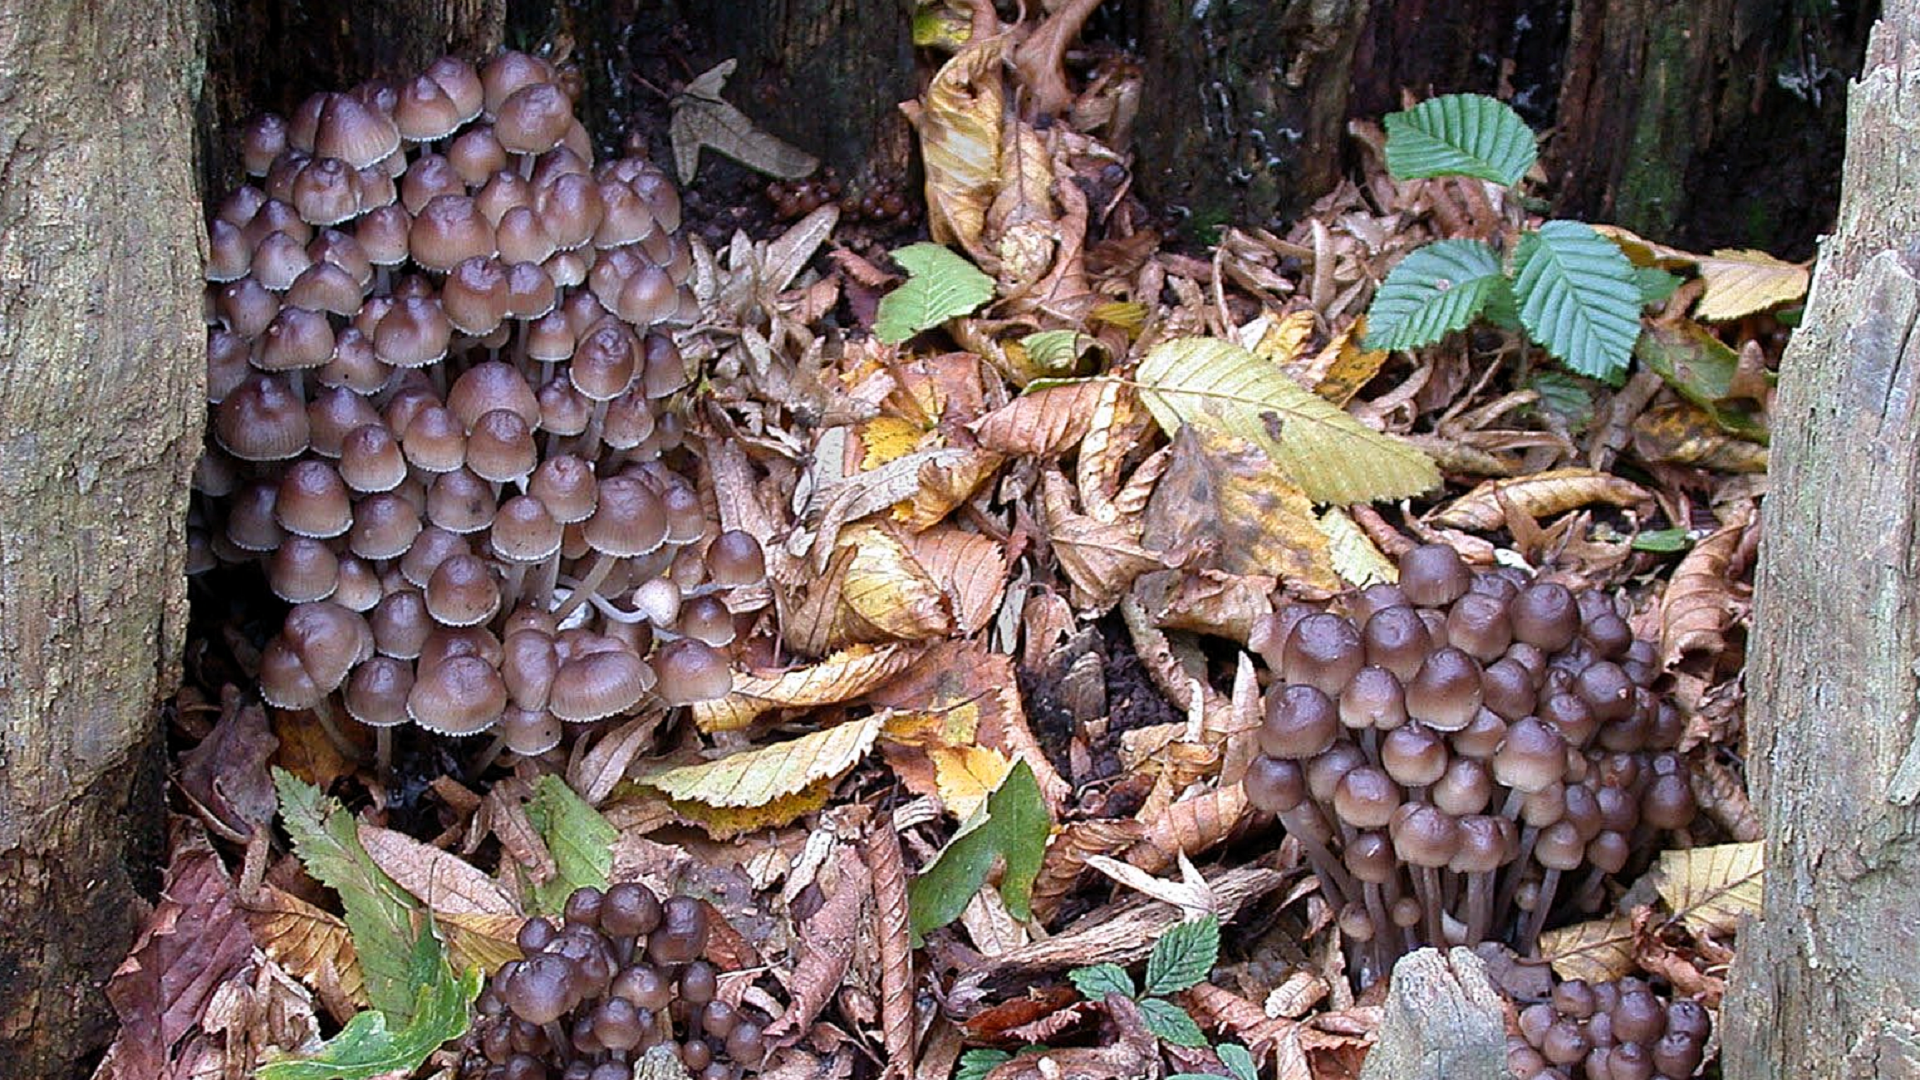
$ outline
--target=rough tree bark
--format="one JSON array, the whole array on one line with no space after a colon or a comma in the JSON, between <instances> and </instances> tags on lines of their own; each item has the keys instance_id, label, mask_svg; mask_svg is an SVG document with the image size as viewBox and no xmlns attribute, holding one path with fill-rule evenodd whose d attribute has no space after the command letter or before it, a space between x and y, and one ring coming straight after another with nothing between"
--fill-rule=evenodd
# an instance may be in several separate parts
<instances>
[{"instance_id":1,"label":"rough tree bark","mask_svg":"<svg viewBox=\"0 0 1920 1080\"><path fill-rule=\"evenodd\" d=\"M1726 1075L1733 1080L1814 1077L1912 1077L1920 1074L1920 713L1920 391L1920 102L1920 0L1894 0L1873 35L1863 76L1852 89L1839 221L1821 253L1806 314L1782 364L1749 669L1749 777L1764 808L1767 839L1763 918L1744 932L1726 1015Z\"/></svg>"},{"instance_id":2,"label":"rough tree bark","mask_svg":"<svg viewBox=\"0 0 1920 1080\"><path fill-rule=\"evenodd\" d=\"M124 954L140 919L139 889L157 884L160 778L156 701L173 685L185 619L184 528L188 475L199 444L204 356L199 273L199 217L190 153L202 15L196 0L97 0L77 4L0 0L0 491L0 864L0 1073L21 1077L69 1077L110 1030L101 986Z\"/></svg>"}]
</instances>

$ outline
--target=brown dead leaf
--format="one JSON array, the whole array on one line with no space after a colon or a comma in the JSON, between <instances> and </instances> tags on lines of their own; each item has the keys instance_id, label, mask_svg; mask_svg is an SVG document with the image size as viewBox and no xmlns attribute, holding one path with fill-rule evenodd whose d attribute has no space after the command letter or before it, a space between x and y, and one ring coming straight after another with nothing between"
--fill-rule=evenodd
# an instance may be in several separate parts
<instances>
[{"instance_id":1,"label":"brown dead leaf","mask_svg":"<svg viewBox=\"0 0 1920 1080\"><path fill-rule=\"evenodd\" d=\"M1195 571L1174 570L1149 572L1136 580L1133 594L1157 626L1165 630L1183 630L1244 642L1256 620L1272 611L1272 594L1281 586L1275 578L1262 575L1239 575L1211 569ZM1317 595L1324 590L1295 588L1295 594Z\"/></svg>"},{"instance_id":2,"label":"brown dead leaf","mask_svg":"<svg viewBox=\"0 0 1920 1080\"><path fill-rule=\"evenodd\" d=\"M159 903L153 909L130 952L110 978L105 993L121 1023L121 1035L115 1051L116 1076L136 1080L173 1075L176 1048L201 1022L217 989L248 963L254 943L233 895L228 873L197 823L177 825L175 844Z\"/></svg>"},{"instance_id":3,"label":"brown dead leaf","mask_svg":"<svg viewBox=\"0 0 1920 1080\"><path fill-rule=\"evenodd\" d=\"M1180 855L1197 856L1224 841L1250 810L1242 785L1234 785L1223 789L1203 791L1174 803L1146 824L1146 835L1127 852L1126 861L1150 873L1159 873L1172 866Z\"/></svg>"},{"instance_id":4,"label":"brown dead leaf","mask_svg":"<svg viewBox=\"0 0 1920 1080\"><path fill-rule=\"evenodd\" d=\"M958 634L973 635L983 630L999 609L1007 578L1007 558L1004 544L985 536L943 524L908 536L905 541L909 551L923 571L945 592Z\"/></svg>"},{"instance_id":5,"label":"brown dead leaf","mask_svg":"<svg viewBox=\"0 0 1920 1080\"><path fill-rule=\"evenodd\" d=\"M668 714L666 709L649 702L635 715L599 737L584 754L578 755L569 765L567 775L569 785L589 804L597 806L604 801L624 776L634 759L650 742L655 730Z\"/></svg>"},{"instance_id":6,"label":"brown dead leaf","mask_svg":"<svg viewBox=\"0 0 1920 1080\"><path fill-rule=\"evenodd\" d=\"M1105 610L1123 595L1136 576L1149 570L1164 568L1162 558L1140 546L1138 527L1117 523L1105 524L1073 511L1067 481L1055 472L1043 474L1043 527L1047 530L1056 558L1072 585L1075 606L1090 610Z\"/></svg>"},{"instance_id":7,"label":"brown dead leaf","mask_svg":"<svg viewBox=\"0 0 1920 1080\"><path fill-rule=\"evenodd\" d=\"M1006 39L998 37L971 42L939 69L919 102L902 106L919 134L926 177L925 192L930 233L937 243L957 242L986 269L990 255L982 239L987 211L1000 179L1004 90L1001 65Z\"/></svg>"},{"instance_id":8,"label":"brown dead leaf","mask_svg":"<svg viewBox=\"0 0 1920 1080\"><path fill-rule=\"evenodd\" d=\"M1439 526L1487 532L1505 527L1507 519L1503 501L1530 518L1539 519L1596 503L1627 507L1651 499L1647 491L1632 482L1589 468L1565 468L1516 478L1485 481L1428 518Z\"/></svg>"},{"instance_id":9,"label":"brown dead leaf","mask_svg":"<svg viewBox=\"0 0 1920 1080\"><path fill-rule=\"evenodd\" d=\"M1637 415L1632 421L1632 439L1635 455L1647 463L1678 465L1731 473L1765 473L1769 459L1768 447L1727 434L1718 427L1708 413L1685 401L1674 401L1656 405Z\"/></svg>"},{"instance_id":10,"label":"brown dead leaf","mask_svg":"<svg viewBox=\"0 0 1920 1080\"><path fill-rule=\"evenodd\" d=\"M998 469L1005 459L1001 454L981 448L965 448L961 453L922 463L918 473L918 483L904 511L896 511L895 517L913 531L921 531L932 526L969 499Z\"/></svg>"},{"instance_id":11,"label":"brown dead leaf","mask_svg":"<svg viewBox=\"0 0 1920 1080\"><path fill-rule=\"evenodd\" d=\"M1112 502L1122 487L1122 475L1129 458L1147 434L1153 422L1142 406L1132 386L1118 379L1098 379L1101 390L1076 459L1075 489L1087 515L1097 522L1107 524L1115 523L1122 515Z\"/></svg>"},{"instance_id":12,"label":"brown dead leaf","mask_svg":"<svg viewBox=\"0 0 1920 1080\"><path fill-rule=\"evenodd\" d=\"M1045 923L1088 870L1088 859L1093 856L1114 856L1126 850L1145 835L1146 825L1131 819L1095 819L1067 823L1051 840L1031 890L1031 907L1036 919Z\"/></svg>"},{"instance_id":13,"label":"brown dead leaf","mask_svg":"<svg viewBox=\"0 0 1920 1080\"><path fill-rule=\"evenodd\" d=\"M256 826L270 823L276 811L276 799L267 765L280 744L270 730L264 708L256 703L243 704L237 692L231 689L223 698L220 717L208 735L181 757L178 781L180 788L209 816L230 841L244 842Z\"/></svg>"},{"instance_id":14,"label":"brown dead leaf","mask_svg":"<svg viewBox=\"0 0 1920 1080\"><path fill-rule=\"evenodd\" d=\"M1193 424L1182 426L1171 442L1171 459L1149 503L1142 536L1143 546L1165 553L1169 563L1184 564L1183 552L1199 547L1212 552L1207 565L1233 575L1267 575L1314 590L1333 592L1342 587L1331 566L1327 539L1304 492L1287 482L1263 450L1216 427Z\"/></svg>"},{"instance_id":15,"label":"brown dead leaf","mask_svg":"<svg viewBox=\"0 0 1920 1080\"><path fill-rule=\"evenodd\" d=\"M1660 631L1662 662L1668 669L1676 666L1691 653L1702 653L1715 657L1727 648L1725 635L1734 618L1746 605L1734 595L1736 584L1730 568L1752 518L1750 507L1729 523L1698 542L1677 565L1660 604Z\"/></svg>"},{"instance_id":16,"label":"brown dead leaf","mask_svg":"<svg viewBox=\"0 0 1920 1080\"><path fill-rule=\"evenodd\" d=\"M1111 384L1096 380L1080 380L1031 391L976 420L971 427L983 447L1008 455L1021 454L1049 457L1066 453L1076 448L1087 435L1102 395L1111 392Z\"/></svg>"},{"instance_id":17,"label":"brown dead leaf","mask_svg":"<svg viewBox=\"0 0 1920 1080\"><path fill-rule=\"evenodd\" d=\"M1650 908L1642 906L1632 913L1637 939L1635 961L1639 968L1668 982L1672 986L1673 997L1691 997L1710 1008L1718 1008L1725 992L1725 979L1702 970L1701 957L1671 946L1661 936L1656 925L1658 918Z\"/></svg>"},{"instance_id":18,"label":"brown dead leaf","mask_svg":"<svg viewBox=\"0 0 1920 1080\"><path fill-rule=\"evenodd\" d=\"M874 930L879 952L883 1040L887 1061L909 1063L915 1061L916 1034L912 948L910 944L907 876L898 836L889 822L876 822L868 831L863 844L863 857L870 871L873 896ZM906 1066L894 1071L905 1076Z\"/></svg>"},{"instance_id":19,"label":"brown dead leaf","mask_svg":"<svg viewBox=\"0 0 1920 1080\"><path fill-rule=\"evenodd\" d=\"M799 1032L812 1023L845 980L859 937L871 890L871 875L852 846L842 846L837 860L838 886L822 906L799 927L799 955L788 985L790 1000L787 1010L765 1029L769 1038L782 1039Z\"/></svg>"},{"instance_id":20,"label":"brown dead leaf","mask_svg":"<svg viewBox=\"0 0 1920 1080\"><path fill-rule=\"evenodd\" d=\"M517 943L517 935L526 920L516 914L451 912L436 915L436 924L447 945L450 958L457 971L476 965L491 975L508 961L522 958L522 954Z\"/></svg>"},{"instance_id":21,"label":"brown dead leaf","mask_svg":"<svg viewBox=\"0 0 1920 1080\"><path fill-rule=\"evenodd\" d=\"M855 645L830 655L815 665L777 672L746 671L736 673L732 690L727 696L716 701L697 703L691 707L694 720L703 732L738 730L748 726L763 713L773 710L843 703L858 699L907 668L921 650L909 645Z\"/></svg>"},{"instance_id":22,"label":"brown dead leaf","mask_svg":"<svg viewBox=\"0 0 1920 1080\"><path fill-rule=\"evenodd\" d=\"M454 854L423 844L401 833L360 822L358 826L358 839L370 858L400 886L437 913L511 915L518 914L512 900L489 876Z\"/></svg>"},{"instance_id":23,"label":"brown dead leaf","mask_svg":"<svg viewBox=\"0 0 1920 1080\"><path fill-rule=\"evenodd\" d=\"M1744 782L1725 764L1710 756L1701 764L1693 785L1697 800L1703 813L1720 826L1735 840L1744 842L1761 840L1764 835L1763 826L1746 790Z\"/></svg>"},{"instance_id":24,"label":"brown dead leaf","mask_svg":"<svg viewBox=\"0 0 1920 1080\"><path fill-rule=\"evenodd\" d=\"M273 709L269 713L273 735L279 742L273 757L273 764L285 769L323 791L328 790L334 782L353 773L354 763L343 756L310 713ZM350 733L371 731L356 724L348 726Z\"/></svg>"},{"instance_id":25,"label":"brown dead leaf","mask_svg":"<svg viewBox=\"0 0 1920 1080\"><path fill-rule=\"evenodd\" d=\"M1625 916L1614 915L1544 932L1540 939L1540 953L1562 979L1583 979L1593 982L1613 981L1633 971L1634 932L1631 920Z\"/></svg>"},{"instance_id":26,"label":"brown dead leaf","mask_svg":"<svg viewBox=\"0 0 1920 1080\"><path fill-rule=\"evenodd\" d=\"M853 618L845 622L871 629L852 636L863 640L890 639L914 641L947 636L954 627L943 590L923 569L902 540L891 528L869 523L851 525L840 534L839 544L855 553L846 566L839 599ZM828 647L852 643L848 640L829 638Z\"/></svg>"},{"instance_id":27,"label":"brown dead leaf","mask_svg":"<svg viewBox=\"0 0 1920 1080\"><path fill-rule=\"evenodd\" d=\"M328 1014L340 1023L368 1004L360 967L346 925L341 919L281 889L267 884L244 904L245 917L259 946L273 959L314 990Z\"/></svg>"}]
</instances>

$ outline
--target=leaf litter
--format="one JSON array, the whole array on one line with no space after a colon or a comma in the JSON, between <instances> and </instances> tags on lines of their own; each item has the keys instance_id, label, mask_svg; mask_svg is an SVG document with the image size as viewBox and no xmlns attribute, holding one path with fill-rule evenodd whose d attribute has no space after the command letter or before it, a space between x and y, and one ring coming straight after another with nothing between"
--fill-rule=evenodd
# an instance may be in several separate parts
<instances>
[{"instance_id":1,"label":"leaf litter","mask_svg":"<svg viewBox=\"0 0 1920 1080\"><path fill-rule=\"evenodd\" d=\"M771 584L743 618L732 693L715 702L606 722L568 758L525 759L478 787L450 759L422 759L415 791L384 790L303 721L249 704L245 641L224 635L237 663L200 672L199 707L177 775L181 801L164 900L108 991L125 1029L99 1075L329 1077L453 1068L479 978L518 955L515 934L578 887L630 879L699 896L719 917L714 950L749 965L720 992L777 1016L784 1075L1011 1076L1190 1074L1326 1079L1348 1074L1372 1039L1379 1001L1345 984L1340 933L1293 840L1247 802L1242 784L1259 719L1251 626L1284 605L1393 579L1393 558L1416 542L1451 542L1471 563L1518 565L1625 594L1690 720L1686 758L1705 815L1657 864L1612 882L1607 915L1546 932L1540 954L1564 977L1654 976L1713 1005L1762 869L1742 773L1741 684L1774 368L1809 268L1745 250L1693 255L1606 225L1596 228L1638 269L1673 276L1643 325L1636 374L1619 387L1566 372L1515 332L1482 325L1413 352L1377 348L1361 314L1403 256L1433 241L1479 244L1523 210L1494 187L1390 175L1380 125L1354 124L1362 168L1284 230L1227 226L1210 249L1180 248L1129 191L1116 83L1061 66L1088 5L1068 3L1006 35L951 36L924 95L907 106L925 168L928 242L884 248L823 207L769 237L693 246L704 325L685 350L708 371L707 398L689 420L722 521L763 539ZM721 95L724 67L674 100L675 140L686 171L709 148L791 177L811 163L753 128ZM1211 918L1209 962L1159 952ZM1470 163L1506 178L1523 149L1511 139ZM278 817L298 858L274 858L265 824ZM1030 103L1045 98L1067 119L1042 128Z\"/></svg>"}]
</instances>

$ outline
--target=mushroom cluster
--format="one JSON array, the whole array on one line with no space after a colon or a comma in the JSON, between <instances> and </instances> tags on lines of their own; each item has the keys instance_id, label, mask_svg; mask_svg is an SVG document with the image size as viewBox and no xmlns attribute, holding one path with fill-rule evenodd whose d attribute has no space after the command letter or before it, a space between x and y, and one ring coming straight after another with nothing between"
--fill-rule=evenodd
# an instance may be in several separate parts
<instances>
[{"instance_id":1,"label":"mushroom cluster","mask_svg":"<svg viewBox=\"0 0 1920 1080\"><path fill-rule=\"evenodd\" d=\"M1609 593L1581 592L1507 568L1473 573L1449 546L1429 545L1410 550L1401 560L1399 582L1348 594L1333 612L1293 605L1259 621L1251 643L1274 673L1246 789L1254 806L1276 815L1301 844L1355 949L1355 974L1364 982L1386 971L1407 948L1502 939L1528 953L1555 906L1591 911L1604 900L1604 879L1641 860L1665 833L1687 828L1696 810L1688 773L1674 749L1685 718L1652 688L1659 669L1651 645L1635 639Z\"/></svg>"},{"instance_id":2,"label":"mushroom cluster","mask_svg":"<svg viewBox=\"0 0 1920 1080\"><path fill-rule=\"evenodd\" d=\"M1703 1061L1711 1026L1708 1010L1690 998L1663 1002L1643 980L1629 977L1613 982L1567 981L1557 985L1549 1001L1529 1005L1519 1013L1519 1035L1508 1038L1508 1064L1513 1077L1523 1080L1681 1080L1693 1076Z\"/></svg>"},{"instance_id":3,"label":"mushroom cluster","mask_svg":"<svg viewBox=\"0 0 1920 1080\"><path fill-rule=\"evenodd\" d=\"M209 225L208 447L195 473L192 566L256 563L291 612L261 657L261 693L275 707L313 710L331 725L334 695L353 718L378 730L384 760L393 726L408 722L452 736L499 730L495 746L535 755L558 744L564 727L630 712L650 693L671 706L724 695L737 620L764 600L762 551L753 537L720 529L690 470L679 400L691 377L672 332L698 321L678 193L665 173L637 157L595 164L563 73L538 57L505 51L479 67L448 56L401 86L380 82L308 98L290 119L260 116L243 133L243 159L251 179L218 202Z\"/></svg>"},{"instance_id":4,"label":"mushroom cluster","mask_svg":"<svg viewBox=\"0 0 1920 1080\"><path fill-rule=\"evenodd\" d=\"M694 1080L734 1080L758 1071L769 1048L762 1034L766 1020L747 1007L735 1008L718 996L718 972L704 957L710 930L705 905L680 895L663 902L643 885L622 882L604 890L580 888L567 899L560 928L542 918L529 919L517 937L523 958L503 965L480 996L473 1043L478 1052L464 1075L489 1080L630 1080L640 1059L670 1054Z\"/></svg>"}]
</instances>

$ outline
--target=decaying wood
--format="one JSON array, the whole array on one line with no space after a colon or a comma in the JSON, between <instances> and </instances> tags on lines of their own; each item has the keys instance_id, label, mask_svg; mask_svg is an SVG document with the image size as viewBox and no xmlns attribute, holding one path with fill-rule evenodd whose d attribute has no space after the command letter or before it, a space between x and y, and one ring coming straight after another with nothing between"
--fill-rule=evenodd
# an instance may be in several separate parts
<instances>
[{"instance_id":1,"label":"decaying wood","mask_svg":"<svg viewBox=\"0 0 1920 1080\"><path fill-rule=\"evenodd\" d=\"M1896 0L1874 32L1864 75L1851 91L1840 218L1819 259L1805 318L1783 357L1748 675L1749 775L1765 817L1766 871L1762 921L1743 932L1725 1017L1726 1076L1742 1080L1796 1077L1912 1076L1920 1073L1920 966L1914 963L1914 927L1920 923L1920 675L1920 453L1920 139L1920 2Z\"/></svg>"},{"instance_id":2,"label":"decaying wood","mask_svg":"<svg viewBox=\"0 0 1920 1080\"><path fill-rule=\"evenodd\" d=\"M184 567L187 478L199 444L204 358L197 238L200 220L189 152L200 8L185 0L105 0L79 8L30 0L0 1L0 491L0 817L0 1072L18 1077L67 1076L105 1039L108 1016L100 987L132 942L160 853L158 697L175 682L186 613Z\"/></svg>"},{"instance_id":3,"label":"decaying wood","mask_svg":"<svg viewBox=\"0 0 1920 1080\"><path fill-rule=\"evenodd\" d=\"M1360 1080L1451 1080L1462 1077L1496 1077L1506 1075L1504 1002L1487 977L1484 963L1468 949L1456 947L1445 954L1428 947L1409 953L1395 965L1377 1042L1368 1054Z\"/></svg>"}]
</instances>

